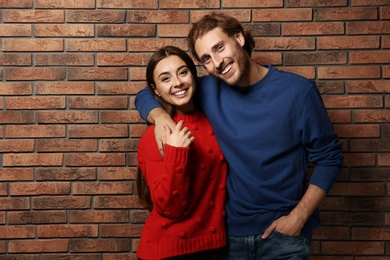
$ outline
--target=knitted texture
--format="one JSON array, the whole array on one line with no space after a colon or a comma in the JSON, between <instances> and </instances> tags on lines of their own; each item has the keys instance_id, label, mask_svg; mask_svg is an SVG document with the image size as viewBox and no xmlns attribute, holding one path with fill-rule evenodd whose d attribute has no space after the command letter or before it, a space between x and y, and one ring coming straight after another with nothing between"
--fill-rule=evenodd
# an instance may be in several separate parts
<instances>
[{"instance_id":1,"label":"knitted texture","mask_svg":"<svg viewBox=\"0 0 390 260\"><path fill-rule=\"evenodd\" d=\"M138 249L137 256L143 259L157 259L188 254L201 251L220 248L226 245L226 236L224 219L225 215L226 178L227 168L226 161L218 145L211 127L206 117L199 111L192 114L174 116L174 121L184 120L184 124L193 134L195 141L190 147L176 147L165 145L163 158L159 153L155 139L153 125L148 128L140 140L138 152L138 162L150 190L153 203L153 208L145 224Z\"/></svg>"}]
</instances>

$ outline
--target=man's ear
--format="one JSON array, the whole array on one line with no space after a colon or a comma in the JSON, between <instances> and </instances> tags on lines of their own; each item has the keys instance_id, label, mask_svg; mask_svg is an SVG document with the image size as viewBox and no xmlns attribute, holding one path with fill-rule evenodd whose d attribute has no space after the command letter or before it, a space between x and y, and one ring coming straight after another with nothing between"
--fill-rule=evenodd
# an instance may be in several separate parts
<instances>
[{"instance_id":1,"label":"man's ear","mask_svg":"<svg viewBox=\"0 0 390 260\"><path fill-rule=\"evenodd\" d=\"M241 31L237 31L239 32L236 32L234 36L237 41L241 46L242 47L244 46L245 42L245 37L244 37L242 32Z\"/></svg>"}]
</instances>

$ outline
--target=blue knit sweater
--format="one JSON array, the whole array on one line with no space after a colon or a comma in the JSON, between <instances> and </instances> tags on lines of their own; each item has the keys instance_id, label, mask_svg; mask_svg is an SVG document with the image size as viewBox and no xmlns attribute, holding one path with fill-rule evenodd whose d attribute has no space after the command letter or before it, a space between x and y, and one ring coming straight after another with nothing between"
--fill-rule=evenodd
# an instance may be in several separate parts
<instances>
[{"instance_id":1,"label":"blue knit sweater","mask_svg":"<svg viewBox=\"0 0 390 260\"><path fill-rule=\"evenodd\" d=\"M269 70L263 79L249 87L232 87L212 76L202 77L197 92L199 103L211 123L220 146L229 164L227 188L228 194L226 206L227 216L227 233L233 236L244 236L260 234L276 219L291 212L306 191L307 181L308 161L316 166L308 182L328 191L341 173L343 158L340 142L335 134L318 90L313 82L295 74L278 70L268 65ZM160 106L146 88L137 94L136 107L144 119L153 107ZM302 231L303 235L310 239L313 231L319 224L319 216L316 210L306 223Z\"/></svg>"}]
</instances>

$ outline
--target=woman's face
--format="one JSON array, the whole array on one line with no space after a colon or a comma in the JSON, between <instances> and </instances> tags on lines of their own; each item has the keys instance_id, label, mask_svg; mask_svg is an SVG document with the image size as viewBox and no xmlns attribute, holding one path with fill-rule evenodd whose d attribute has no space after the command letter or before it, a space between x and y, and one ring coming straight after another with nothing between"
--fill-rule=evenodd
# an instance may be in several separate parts
<instances>
[{"instance_id":1,"label":"woman's face","mask_svg":"<svg viewBox=\"0 0 390 260\"><path fill-rule=\"evenodd\" d=\"M175 107L175 111L178 115L194 111L193 110L193 104L192 100L196 87L194 78L186 64L179 56L171 55L157 63L153 75L155 84L154 89L155 93L167 102Z\"/></svg>"}]
</instances>

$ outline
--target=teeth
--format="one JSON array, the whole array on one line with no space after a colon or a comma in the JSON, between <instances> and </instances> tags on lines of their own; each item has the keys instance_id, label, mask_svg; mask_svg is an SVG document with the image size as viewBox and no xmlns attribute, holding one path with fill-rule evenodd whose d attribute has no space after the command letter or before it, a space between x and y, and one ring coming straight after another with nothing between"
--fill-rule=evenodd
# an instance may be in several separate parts
<instances>
[{"instance_id":1,"label":"teeth","mask_svg":"<svg viewBox=\"0 0 390 260\"><path fill-rule=\"evenodd\" d=\"M231 68L231 65L227 65L229 66L226 66L224 70L221 71L222 74L226 74Z\"/></svg>"},{"instance_id":2,"label":"teeth","mask_svg":"<svg viewBox=\"0 0 390 260\"><path fill-rule=\"evenodd\" d=\"M184 90L174 93L175 96L179 96L184 94L185 92L186 94L186 90Z\"/></svg>"}]
</instances>

